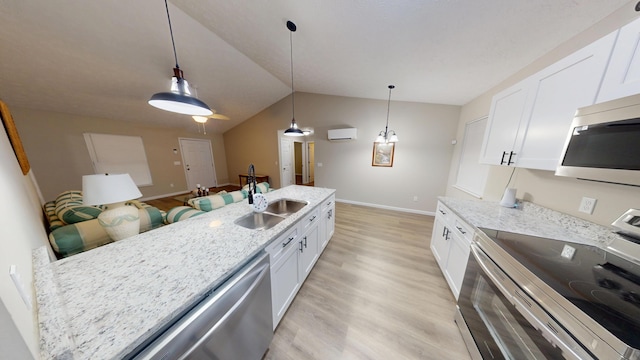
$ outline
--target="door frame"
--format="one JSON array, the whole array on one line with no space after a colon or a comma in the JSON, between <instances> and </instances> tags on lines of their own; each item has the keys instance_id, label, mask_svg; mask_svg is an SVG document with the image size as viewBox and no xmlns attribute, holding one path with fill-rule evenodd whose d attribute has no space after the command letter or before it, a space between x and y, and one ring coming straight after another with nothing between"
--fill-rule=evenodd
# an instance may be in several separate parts
<instances>
[{"instance_id":1,"label":"door frame","mask_svg":"<svg viewBox=\"0 0 640 360\"><path fill-rule=\"evenodd\" d=\"M185 179L186 185L187 185L187 189L191 190L195 189L195 183L191 189L189 182L189 177L187 169L187 165L184 157L184 153L182 145L182 140L191 141L198 141L205 142L208 144L212 162L211 164L213 171L213 178L214 182L213 187L218 187L217 176L215 166L215 160L212 149L212 144L210 139L192 138L179 137L178 139L182 162Z\"/></svg>"}]
</instances>

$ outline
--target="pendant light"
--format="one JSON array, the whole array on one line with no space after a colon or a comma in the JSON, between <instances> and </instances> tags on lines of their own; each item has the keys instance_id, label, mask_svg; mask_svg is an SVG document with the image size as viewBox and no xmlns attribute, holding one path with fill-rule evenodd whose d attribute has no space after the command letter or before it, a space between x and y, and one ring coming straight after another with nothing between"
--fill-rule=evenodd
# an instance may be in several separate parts
<instances>
[{"instance_id":1,"label":"pendant light","mask_svg":"<svg viewBox=\"0 0 640 360\"><path fill-rule=\"evenodd\" d=\"M389 91L388 107L386 123L385 130L381 131L375 140L376 143L394 143L398 142L398 138L394 130L388 130L389 118L390 105L391 95L391 91L396 87L393 85L388 85Z\"/></svg>"},{"instance_id":2,"label":"pendant light","mask_svg":"<svg viewBox=\"0 0 640 360\"><path fill-rule=\"evenodd\" d=\"M167 0L165 0L165 4L173 48L175 63L174 74L171 85L170 92L162 92L154 94L148 102L151 105L157 108L168 111L183 114L205 116L213 114L213 112L206 103L191 95L188 83L184 77L183 72L179 67L169 12Z\"/></svg>"},{"instance_id":3,"label":"pendant light","mask_svg":"<svg viewBox=\"0 0 640 360\"><path fill-rule=\"evenodd\" d=\"M292 105L292 120L290 126L290 128L285 131L283 135L290 136L304 136L304 132L299 129L295 120L295 96L294 83L293 60L293 52L292 37L292 33L296 31L297 27L293 22L287 21L286 25L290 32L290 37L291 67L291 71Z\"/></svg>"}]
</instances>

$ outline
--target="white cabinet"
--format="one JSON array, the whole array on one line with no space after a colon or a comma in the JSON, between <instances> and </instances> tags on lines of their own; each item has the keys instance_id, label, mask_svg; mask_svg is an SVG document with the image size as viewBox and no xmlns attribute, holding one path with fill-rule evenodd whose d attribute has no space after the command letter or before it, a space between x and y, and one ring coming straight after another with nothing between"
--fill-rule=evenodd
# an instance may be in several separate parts
<instances>
[{"instance_id":1,"label":"white cabinet","mask_svg":"<svg viewBox=\"0 0 640 360\"><path fill-rule=\"evenodd\" d=\"M296 295L302 283L302 278L300 277L299 266L297 226L280 237L269 245L265 250L270 254L271 268L272 315L273 317L273 329L278 324Z\"/></svg>"},{"instance_id":2,"label":"white cabinet","mask_svg":"<svg viewBox=\"0 0 640 360\"><path fill-rule=\"evenodd\" d=\"M604 37L494 96L490 113L488 128L485 135L480 161L487 164L500 165L512 165L519 167L548 170L555 170L560 158L569 127L577 108L595 103L598 92L616 37L615 32Z\"/></svg>"},{"instance_id":3,"label":"white cabinet","mask_svg":"<svg viewBox=\"0 0 640 360\"><path fill-rule=\"evenodd\" d=\"M525 115L529 117L524 119L527 123L520 148L515 165L519 167L548 170L555 170L559 162L571 123L578 108L595 103L598 92L616 37L616 33L612 33L587 46L541 71L534 75L533 90L530 95L530 103L525 108Z\"/></svg>"},{"instance_id":4,"label":"white cabinet","mask_svg":"<svg viewBox=\"0 0 640 360\"><path fill-rule=\"evenodd\" d=\"M319 248L319 224L318 209L315 209L302 220L302 225L305 229L303 235L298 239L299 245L299 275L303 282L310 273L318 258L320 253Z\"/></svg>"},{"instance_id":5,"label":"white cabinet","mask_svg":"<svg viewBox=\"0 0 640 360\"><path fill-rule=\"evenodd\" d=\"M458 299L470 251L470 244L472 240L473 232L473 228L463 221L446 207L439 201L430 246L436 260L450 288L456 299Z\"/></svg>"},{"instance_id":6,"label":"white cabinet","mask_svg":"<svg viewBox=\"0 0 640 360\"><path fill-rule=\"evenodd\" d=\"M489 122L486 130L479 162L492 165L511 165L515 163L516 150L516 141L524 114L526 103L530 89L530 80L526 80L504 90L493 97L489 118Z\"/></svg>"},{"instance_id":7,"label":"white cabinet","mask_svg":"<svg viewBox=\"0 0 640 360\"><path fill-rule=\"evenodd\" d=\"M274 330L279 323L320 256L322 248L321 237L321 228L327 224L320 216L322 204L313 209L303 217L290 229L266 247L266 251L270 254L273 328ZM330 201L333 205L333 197L325 200L324 204Z\"/></svg>"},{"instance_id":8,"label":"white cabinet","mask_svg":"<svg viewBox=\"0 0 640 360\"><path fill-rule=\"evenodd\" d=\"M611 58L597 98L597 102L601 102L615 99L640 93L640 18L621 28L619 32Z\"/></svg>"},{"instance_id":9,"label":"white cabinet","mask_svg":"<svg viewBox=\"0 0 640 360\"><path fill-rule=\"evenodd\" d=\"M333 194L331 197L323 202L321 209L320 239L320 247L319 249L320 253L324 250L334 233L335 229L335 197Z\"/></svg>"}]
</instances>

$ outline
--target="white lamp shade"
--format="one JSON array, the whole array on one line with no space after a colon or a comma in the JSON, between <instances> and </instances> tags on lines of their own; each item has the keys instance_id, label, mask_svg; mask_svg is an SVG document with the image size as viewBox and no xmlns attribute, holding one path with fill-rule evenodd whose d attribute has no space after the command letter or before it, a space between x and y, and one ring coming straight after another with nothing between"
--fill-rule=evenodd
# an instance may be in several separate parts
<instances>
[{"instance_id":1,"label":"white lamp shade","mask_svg":"<svg viewBox=\"0 0 640 360\"><path fill-rule=\"evenodd\" d=\"M83 176L83 203L86 205L101 205L118 203L142 197L141 193L129 174L97 174L93 175L87 175Z\"/></svg>"}]
</instances>

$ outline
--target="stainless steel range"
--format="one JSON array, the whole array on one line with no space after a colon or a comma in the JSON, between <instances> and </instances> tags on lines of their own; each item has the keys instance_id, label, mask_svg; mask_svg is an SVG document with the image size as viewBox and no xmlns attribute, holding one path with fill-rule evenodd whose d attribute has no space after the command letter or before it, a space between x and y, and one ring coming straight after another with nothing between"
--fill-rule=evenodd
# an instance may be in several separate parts
<instances>
[{"instance_id":1,"label":"stainless steel range","mask_svg":"<svg viewBox=\"0 0 640 360\"><path fill-rule=\"evenodd\" d=\"M481 228L476 234L458 303L457 322L473 358L488 359L640 359L640 263L615 251L587 245Z\"/></svg>"}]
</instances>

